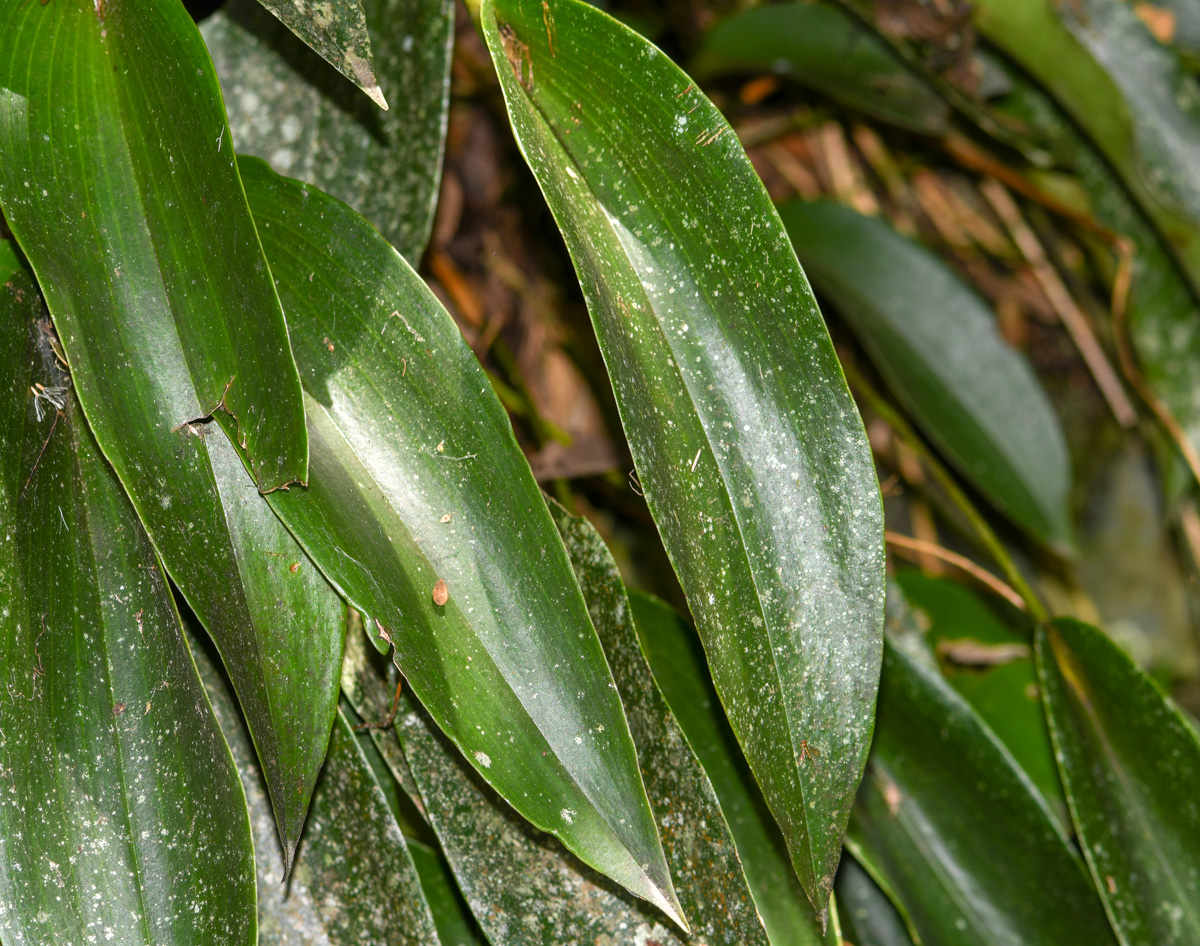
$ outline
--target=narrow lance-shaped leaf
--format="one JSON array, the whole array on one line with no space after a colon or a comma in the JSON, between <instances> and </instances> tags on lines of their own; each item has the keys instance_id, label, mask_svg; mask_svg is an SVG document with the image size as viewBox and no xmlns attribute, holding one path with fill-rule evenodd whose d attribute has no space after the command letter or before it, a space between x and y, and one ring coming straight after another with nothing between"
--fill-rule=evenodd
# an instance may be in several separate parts
<instances>
[{"instance_id":1,"label":"narrow lance-shaped leaf","mask_svg":"<svg viewBox=\"0 0 1200 946\"><path fill-rule=\"evenodd\" d=\"M1068 501L1071 481L1070 461L1061 426L1026 359L1000 337L993 314L982 300L934 255L894 231L887 223L835 203L794 201L780 207L780 214L796 252L815 286L852 328L892 390L920 426L971 483L1020 526L1048 545L1068 550L1073 543Z\"/></svg>"},{"instance_id":2,"label":"narrow lance-shaped leaf","mask_svg":"<svg viewBox=\"0 0 1200 946\"><path fill-rule=\"evenodd\" d=\"M785 2L747 8L718 24L706 33L689 71L699 79L736 72L759 73L770 71L811 87L842 104L899 127L926 134L943 134L948 130L950 109L933 89L914 75L872 31L834 3Z\"/></svg>"},{"instance_id":3,"label":"narrow lance-shaped leaf","mask_svg":"<svg viewBox=\"0 0 1200 946\"><path fill-rule=\"evenodd\" d=\"M51 4L3 4L0 19L0 202L43 286L86 417L175 582L214 638L236 687L270 785L279 829L289 850L297 841L336 707L343 624L338 599L258 496L230 443L200 418L223 406L235 420L262 490L307 477L307 441L302 396L283 317L237 172L215 76L195 26L178 0L57 1Z\"/></svg>"},{"instance_id":4,"label":"narrow lance-shaped leaf","mask_svg":"<svg viewBox=\"0 0 1200 946\"><path fill-rule=\"evenodd\" d=\"M1200 942L1200 808L1194 788L1200 781L1200 735L1178 707L1104 633L1073 620L1061 619L1037 633L1037 657L1043 697L1072 817L1091 872L1113 925L1124 944Z\"/></svg>"},{"instance_id":5,"label":"narrow lance-shaped leaf","mask_svg":"<svg viewBox=\"0 0 1200 946\"><path fill-rule=\"evenodd\" d=\"M365 93L382 109L387 110L388 104L376 78L369 32L361 0L259 0L262 4L295 34Z\"/></svg>"},{"instance_id":6,"label":"narrow lance-shaped leaf","mask_svg":"<svg viewBox=\"0 0 1200 946\"><path fill-rule=\"evenodd\" d=\"M447 123L454 12L453 0L364 0L363 8L372 37L376 72L391 98L391 110L382 112L341 78L254 0L231 0L200 25L224 92L236 152L265 158L280 174L308 181L361 212L414 266L423 252L433 224Z\"/></svg>"},{"instance_id":7,"label":"narrow lance-shaped leaf","mask_svg":"<svg viewBox=\"0 0 1200 946\"><path fill-rule=\"evenodd\" d=\"M1105 944L1114 942L1099 901L1082 866L1037 791L984 724L938 673L890 642L885 650L875 741L847 837L856 857L903 902L916 935L925 946L963 946L967 944Z\"/></svg>"},{"instance_id":8,"label":"narrow lance-shaped leaf","mask_svg":"<svg viewBox=\"0 0 1200 946\"><path fill-rule=\"evenodd\" d=\"M271 493L271 505L338 589L363 614L376 646L394 642L397 662L417 696L483 778L534 824L557 835L580 858L678 919L679 910L640 776L624 712L565 551L498 399L451 318L412 269L363 219L327 195L276 175L261 161L243 158L243 175L290 321L307 394L314 473L309 488Z\"/></svg>"},{"instance_id":9,"label":"narrow lance-shaped leaf","mask_svg":"<svg viewBox=\"0 0 1200 946\"><path fill-rule=\"evenodd\" d=\"M1194 103L1193 80L1181 67L1172 51L1158 43L1135 13L1134 6L1117 0L1081 0L1065 4L1047 0L976 0L974 22L981 34L1010 56L1047 89L1092 140L1155 225L1180 264L1194 291L1200 293L1200 169L1193 157L1200 144L1200 113Z\"/></svg>"},{"instance_id":10,"label":"narrow lance-shaped leaf","mask_svg":"<svg viewBox=\"0 0 1200 946\"><path fill-rule=\"evenodd\" d=\"M327 758L315 791L303 842L295 856L294 868L284 884L284 853L274 827L269 799L252 744L228 686L201 640L194 639L196 662L218 720L230 744L244 786L254 833L259 901L259 943L263 946L285 946L298 942L318 942L338 946L361 943L364 930L370 930L378 941L398 946L437 945L438 940L416 871L401 832L343 714L339 712L333 727Z\"/></svg>"},{"instance_id":11,"label":"narrow lance-shaped leaf","mask_svg":"<svg viewBox=\"0 0 1200 946\"><path fill-rule=\"evenodd\" d=\"M647 788L664 840L664 849L696 941L767 945L768 941L745 877L737 848L714 788L655 681L639 643L631 605L615 561L595 528L584 518L572 516L552 501L549 508L566 546L626 710L638 750ZM793 940L791 946L800 946L805 940Z\"/></svg>"},{"instance_id":12,"label":"narrow lance-shaped leaf","mask_svg":"<svg viewBox=\"0 0 1200 946\"><path fill-rule=\"evenodd\" d=\"M701 645L694 632L668 604L632 590L630 599L639 639L658 686L712 784L737 847L746 880L772 946L816 946L822 942L817 921L791 866L786 845L744 760L709 677Z\"/></svg>"},{"instance_id":13,"label":"narrow lance-shaped leaf","mask_svg":"<svg viewBox=\"0 0 1200 946\"><path fill-rule=\"evenodd\" d=\"M102 930L122 944L253 944L255 940L254 857L245 803L234 765L197 677L167 583L130 504L94 443L54 349L57 344L31 279L20 272L0 289L0 522L0 588L0 673L8 689L0 707L0 939L9 944L86 943Z\"/></svg>"},{"instance_id":14,"label":"narrow lance-shaped leaf","mask_svg":"<svg viewBox=\"0 0 1200 946\"><path fill-rule=\"evenodd\" d=\"M685 75L651 44L582 0L548 0L542 5L485 1L477 12L520 145L566 238L604 355L646 499L693 611L721 699L789 848L795 869L813 903L823 912L841 849L841 838L870 741L880 652L883 594L882 509L867 441L812 295L770 200L728 123ZM804 765L806 744L825 754L821 767Z\"/></svg>"}]
</instances>

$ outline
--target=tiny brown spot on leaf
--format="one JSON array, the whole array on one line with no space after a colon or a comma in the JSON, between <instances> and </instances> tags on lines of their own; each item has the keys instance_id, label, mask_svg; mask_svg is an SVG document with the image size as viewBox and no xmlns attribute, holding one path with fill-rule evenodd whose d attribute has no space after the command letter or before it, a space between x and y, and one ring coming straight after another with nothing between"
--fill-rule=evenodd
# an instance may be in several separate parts
<instances>
[{"instance_id":1,"label":"tiny brown spot on leaf","mask_svg":"<svg viewBox=\"0 0 1200 946\"><path fill-rule=\"evenodd\" d=\"M446 582L442 579L438 579L432 591L432 599L435 605L439 607L445 606L449 599L449 592Z\"/></svg>"}]
</instances>

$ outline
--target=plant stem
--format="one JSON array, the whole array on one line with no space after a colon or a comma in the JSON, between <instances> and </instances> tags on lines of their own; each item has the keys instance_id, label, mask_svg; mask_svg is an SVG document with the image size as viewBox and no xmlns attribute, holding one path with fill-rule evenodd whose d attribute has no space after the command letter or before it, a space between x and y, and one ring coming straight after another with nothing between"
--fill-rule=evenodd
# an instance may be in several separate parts
<instances>
[{"instance_id":1,"label":"plant stem","mask_svg":"<svg viewBox=\"0 0 1200 946\"><path fill-rule=\"evenodd\" d=\"M906 419L850 364L844 363L843 369L849 383L879 417L888 424L921 459L935 479L971 525L983 546L1003 573L1008 582L1024 601L1031 617L1040 623L1048 618L1047 610L1018 569L1004 546L983 516L958 485L950 473L913 429Z\"/></svg>"}]
</instances>

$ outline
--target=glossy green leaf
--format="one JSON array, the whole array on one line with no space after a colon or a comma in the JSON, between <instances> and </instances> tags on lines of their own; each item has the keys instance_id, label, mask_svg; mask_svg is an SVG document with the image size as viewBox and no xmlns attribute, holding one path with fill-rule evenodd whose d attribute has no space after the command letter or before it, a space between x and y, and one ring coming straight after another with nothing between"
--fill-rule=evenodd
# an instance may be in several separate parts
<instances>
[{"instance_id":1,"label":"glossy green leaf","mask_svg":"<svg viewBox=\"0 0 1200 946\"><path fill-rule=\"evenodd\" d=\"M1045 87L1092 140L1155 225L1180 264L1194 291L1200 292L1200 166L1193 158L1200 146L1200 108L1187 76L1171 51L1157 42L1136 15L1132 5L1118 0L1078 0L1069 4L1048 0L980 0L974 4L976 28Z\"/></svg>"},{"instance_id":2,"label":"glossy green leaf","mask_svg":"<svg viewBox=\"0 0 1200 946\"><path fill-rule=\"evenodd\" d=\"M950 579L930 577L910 569L899 571L895 579L907 601L928 628L926 639L940 656L943 673L952 687L965 699L1007 749L1040 792L1064 827L1068 826L1068 814L1041 701L1029 629L1018 630L1006 623L973 591Z\"/></svg>"},{"instance_id":3,"label":"glossy green leaf","mask_svg":"<svg viewBox=\"0 0 1200 946\"><path fill-rule=\"evenodd\" d=\"M832 883L846 821L870 741L879 656L883 595L882 520L878 488L863 428L807 283L765 191L726 120L679 69L647 41L581 0L548 0L544 6L486 0L479 13L517 138L567 241L591 314L645 495L697 622L719 692L811 900L823 911ZM806 741L819 746L827 761L819 768L800 765Z\"/></svg>"},{"instance_id":4,"label":"glossy green leaf","mask_svg":"<svg viewBox=\"0 0 1200 946\"><path fill-rule=\"evenodd\" d=\"M387 110L388 105L376 77L366 16L361 0L322 0L318 3L301 0L259 0L269 10L300 39L364 92L382 109Z\"/></svg>"},{"instance_id":5,"label":"glossy green leaf","mask_svg":"<svg viewBox=\"0 0 1200 946\"><path fill-rule=\"evenodd\" d=\"M174 429L223 407L235 420L263 491L307 478L307 450L300 386L288 346L287 331L239 180L216 76L194 24L179 0L56 0L52 3L6 3L0 18L0 206L38 278L70 361L83 408L102 448L136 501L143 496L131 483L132 474L169 481Z\"/></svg>"},{"instance_id":6,"label":"glossy green leaf","mask_svg":"<svg viewBox=\"0 0 1200 946\"><path fill-rule=\"evenodd\" d=\"M9 944L85 944L102 932L121 944L197 943L251 944L255 942L254 856L244 798L232 760L203 693L167 584L127 498L96 446L52 348L50 324L31 278L18 272L0 290L0 362L5 380L0 394L0 671L7 689L0 706L0 939Z\"/></svg>"},{"instance_id":7,"label":"glossy green leaf","mask_svg":"<svg viewBox=\"0 0 1200 946\"><path fill-rule=\"evenodd\" d=\"M657 684L711 782L736 845L748 885L772 946L814 946L822 942L814 913L792 869L786 845L747 766L711 682L698 636L669 605L649 596L631 590L630 599L639 639Z\"/></svg>"},{"instance_id":8,"label":"glossy green leaf","mask_svg":"<svg viewBox=\"0 0 1200 946\"><path fill-rule=\"evenodd\" d=\"M1200 734L1178 707L1102 632L1073 620L1060 619L1036 635L1038 667L1054 743L1075 826L1094 880L1121 941L1127 944L1180 944L1200 941L1200 807L1194 787L1200 782Z\"/></svg>"},{"instance_id":9,"label":"glossy green leaf","mask_svg":"<svg viewBox=\"0 0 1200 946\"><path fill-rule=\"evenodd\" d=\"M887 223L835 203L793 201L780 208L781 217L809 278L852 328L892 390L922 429L966 478L1011 519L1043 542L1064 550L1073 544L1068 501L1071 481L1070 459L1058 420L1026 359L1002 340L989 307L938 257L894 231Z\"/></svg>"},{"instance_id":10,"label":"glossy green leaf","mask_svg":"<svg viewBox=\"0 0 1200 946\"><path fill-rule=\"evenodd\" d=\"M376 644L395 643L397 664L425 706L483 778L537 826L554 834L585 861L673 915L679 914L621 705L567 557L503 409L452 319L412 269L363 219L332 198L275 174L260 160L243 159L243 175L287 312L307 394L313 473L309 488L271 493L270 503L331 581L362 614ZM432 596L439 579L448 587L448 600L439 605Z\"/></svg>"},{"instance_id":11,"label":"glossy green leaf","mask_svg":"<svg viewBox=\"0 0 1200 946\"><path fill-rule=\"evenodd\" d=\"M584 518L572 516L554 503L550 510L566 546L619 691L638 750L648 794L657 817L672 875L695 940L708 943L768 944L768 940L740 862L739 853L714 787L657 685L640 646L633 611L615 561L595 528ZM801 946L807 939L792 939L791 946Z\"/></svg>"},{"instance_id":12,"label":"glossy green leaf","mask_svg":"<svg viewBox=\"0 0 1200 946\"><path fill-rule=\"evenodd\" d=\"M311 810L290 877L284 882L284 853L274 827L267 791L252 745L229 688L201 640L194 638L197 666L240 771L254 830L259 901L259 942L265 946L313 942L337 946L362 943L363 930L370 930L375 941L391 944L435 944L439 942L419 878L404 839L372 771L342 713L338 713L330 740L328 756L313 796Z\"/></svg>"},{"instance_id":13,"label":"glossy green leaf","mask_svg":"<svg viewBox=\"0 0 1200 946\"><path fill-rule=\"evenodd\" d=\"M485 941L474 920L466 903L457 887L448 864L443 857L419 842L409 840L408 845L434 919L442 946L483 946Z\"/></svg>"},{"instance_id":14,"label":"glossy green leaf","mask_svg":"<svg viewBox=\"0 0 1200 946\"><path fill-rule=\"evenodd\" d=\"M790 78L866 115L918 133L941 135L948 131L949 107L933 89L914 75L874 33L843 9L830 3L790 2L752 7L739 12L706 33L690 70L700 80L723 74L773 72Z\"/></svg>"},{"instance_id":15,"label":"glossy green leaf","mask_svg":"<svg viewBox=\"0 0 1200 946\"><path fill-rule=\"evenodd\" d=\"M846 942L858 946L912 946L913 942L900 915L884 893L852 856L843 856L835 882L838 909Z\"/></svg>"},{"instance_id":16,"label":"glossy green leaf","mask_svg":"<svg viewBox=\"0 0 1200 946\"><path fill-rule=\"evenodd\" d=\"M222 404L239 420L238 438L248 450L264 490L307 475L307 441L301 392L279 304L237 173L214 74L193 23L178 1L110 0L99 18L91 2L59 0L51 4L5 4L0 21L0 201L43 286L89 425L121 480L169 573L215 639L244 706L271 791L279 828L289 850L297 841L334 717L343 632L341 603L260 498L230 443L200 418Z\"/></svg>"},{"instance_id":17,"label":"glossy green leaf","mask_svg":"<svg viewBox=\"0 0 1200 946\"><path fill-rule=\"evenodd\" d=\"M448 106L449 72L454 16L452 0L364 0L363 7L373 39L375 70L392 103L389 112L381 112L356 92L254 0L232 0L201 24L201 31L214 62L225 96L233 139L238 152L267 159L279 173L309 182L352 206L365 217L415 266L422 254L432 226L440 178Z\"/></svg>"},{"instance_id":18,"label":"glossy green leaf","mask_svg":"<svg viewBox=\"0 0 1200 946\"><path fill-rule=\"evenodd\" d=\"M987 727L936 671L889 641L885 649L875 741L850 828L856 856L903 902L920 941L927 946L979 944L1104 944L1114 942L1101 905L1085 871L1036 789Z\"/></svg>"}]
</instances>

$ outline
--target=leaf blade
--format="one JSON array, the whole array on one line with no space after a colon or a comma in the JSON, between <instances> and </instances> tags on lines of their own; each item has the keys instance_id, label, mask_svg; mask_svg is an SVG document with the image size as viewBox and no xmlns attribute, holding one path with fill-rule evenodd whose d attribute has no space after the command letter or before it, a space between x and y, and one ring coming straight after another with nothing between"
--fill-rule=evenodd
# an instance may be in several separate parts
<instances>
[{"instance_id":1,"label":"leaf blade","mask_svg":"<svg viewBox=\"0 0 1200 946\"><path fill-rule=\"evenodd\" d=\"M1092 877L1122 942L1183 941L1200 935L1200 862L1197 857L1200 817L1190 786L1200 774L1200 736L1191 722L1119 648L1101 632L1074 620L1060 619L1036 634L1036 652L1046 711L1071 812Z\"/></svg>"},{"instance_id":2,"label":"leaf blade","mask_svg":"<svg viewBox=\"0 0 1200 946\"><path fill-rule=\"evenodd\" d=\"M538 827L553 833L585 861L678 918L678 907L644 790L628 725L567 556L499 402L448 313L400 256L363 220L332 198L276 175L262 162L244 158L244 177L292 323L307 394L314 474L308 490L271 494L267 499L340 591L364 616L375 644L394 643L398 665L418 696L477 772ZM439 580L447 583L447 599L439 602L432 593ZM325 264L312 271L313 253L325 253Z\"/></svg>"},{"instance_id":3,"label":"leaf blade","mask_svg":"<svg viewBox=\"0 0 1200 946\"><path fill-rule=\"evenodd\" d=\"M531 6L486 0L478 13L519 144L567 241L609 372L646 498L697 620L720 696L785 838L805 890L821 910L829 896L847 814L865 761L877 675L883 592L880 500L865 436L811 294L764 190L723 117L657 49L601 12L574 0ZM844 735L820 773L800 769L801 744L822 731ZM730 233L731 222L750 217L750 232Z\"/></svg>"}]
</instances>

